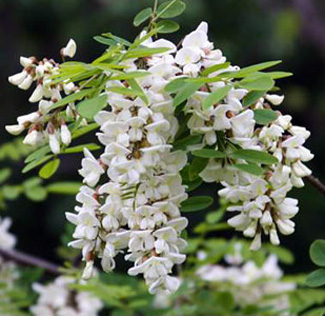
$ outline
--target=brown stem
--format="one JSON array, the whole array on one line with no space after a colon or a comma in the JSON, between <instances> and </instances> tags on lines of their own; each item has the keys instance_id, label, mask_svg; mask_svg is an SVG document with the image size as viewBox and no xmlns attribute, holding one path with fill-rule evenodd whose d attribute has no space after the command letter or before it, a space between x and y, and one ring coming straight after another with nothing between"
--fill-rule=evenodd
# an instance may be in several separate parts
<instances>
[{"instance_id":1,"label":"brown stem","mask_svg":"<svg viewBox=\"0 0 325 316\"><path fill-rule=\"evenodd\" d=\"M310 175L306 177L307 181L311 184L317 189L320 190L318 191L324 195L325 195L325 185L317 178L312 175Z\"/></svg>"},{"instance_id":2,"label":"brown stem","mask_svg":"<svg viewBox=\"0 0 325 316\"><path fill-rule=\"evenodd\" d=\"M59 266L57 266L57 265L42 259L35 257L31 255L27 254L14 250L8 250L0 249L0 255L5 259L16 262L17 264L24 265L32 266L44 269L47 272L55 275L59 274Z\"/></svg>"}]
</instances>

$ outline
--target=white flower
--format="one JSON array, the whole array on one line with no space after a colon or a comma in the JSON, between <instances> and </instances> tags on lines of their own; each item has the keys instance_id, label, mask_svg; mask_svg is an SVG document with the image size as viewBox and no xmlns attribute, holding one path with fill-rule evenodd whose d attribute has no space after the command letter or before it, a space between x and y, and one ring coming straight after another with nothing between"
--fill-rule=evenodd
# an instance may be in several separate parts
<instances>
[{"instance_id":1,"label":"white flower","mask_svg":"<svg viewBox=\"0 0 325 316\"><path fill-rule=\"evenodd\" d=\"M19 86L20 85L21 85L28 75L28 74L24 69L23 71L14 75L9 77L8 80L11 84Z\"/></svg>"},{"instance_id":2,"label":"white flower","mask_svg":"<svg viewBox=\"0 0 325 316\"><path fill-rule=\"evenodd\" d=\"M62 50L62 54L63 56L67 56L71 58L73 58L75 56L77 48L76 42L72 39L70 39L67 45Z\"/></svg>"},{"instance_id":3,"label":"white flower","mask_svg":"<svg viewBox=\"0 0 325 316\"><path fill-rule=\"evenodd\" d=\"M51 134L49 134L49 143L51 150L54 154L59 154L60 152L60 145L58 137L59 136L55 133Z\"/></svg>"},{"instance_id":4,"label":"white flower","mask_svg":"<svg viewBox=\"0 0 325 316\"><path fill-rule=\"evenodd\" d=\"M36 88L33 93L29 99L29 102L34 103L40 101L43 97L44 93L43 90L43 86L42 84L38 84Z\"/></svg>"},{"instance_id":5,"label":"white flower","mask_svg":"<svg viewBox=\"0 0 325 316\"><path fill-rule=\"evenodd\" d=\"M267 94L266 97L266 99L274 105L279 105L283 102L284 98L284 96L281 96L273 94L274 95Z\"/></svg>"},{"instance_id":6,"label":"white flower","mask_svg":"<svg viewBox=\"0 0 325 316\"><path fill-rule=\"evenodd\" d=\"M100 177L104 172L104 170L100 164L94 157L91 153L87 148L84 148L84 152L85 158L83 158L82 163L82 169L79 170L79 174L84 177L84 178L83 182L88 184L88 185L92 187L96 185L99 181Z\"/></svg>"}]
</instances>

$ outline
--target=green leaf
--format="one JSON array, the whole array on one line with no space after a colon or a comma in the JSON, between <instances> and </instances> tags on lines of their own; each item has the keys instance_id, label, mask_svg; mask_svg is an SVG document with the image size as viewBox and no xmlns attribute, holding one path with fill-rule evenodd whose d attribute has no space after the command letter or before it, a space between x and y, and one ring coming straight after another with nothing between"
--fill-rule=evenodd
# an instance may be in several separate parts
<instances>
[{"instance_id":1,"label":"green leaf","mask_svg":"<svg viewBox=\"0 0 325 316\"><path fill-rule=\"evenodd\" d=\"M52 110L76 101L80 100L89 95L95 91L95 89L86 89L69 95L60 100L52 105L49 110Z\"/></svg>"},{"instance_id":2,"label":"green leaf","mask_svg":"<svg viewBox=\"0 0 325 316\"><path fill-rule=\"evenodd\" d=\"M289 72L284 72L278 71L280 72L267 72L266 74L269 76L273 79L280 79L288 77L293 76L293 73Z\"/></svg>"},{"instance_id":3,"label":"green leaf","mask_svg":"<svg viewBox=\"0 0 325 316\"><path fill-rule=\"evenodd\" d=\"M83 101L78 104L77 109L78 113L83 117L89 119L93 119L95 115L107 105L107 95L103 95L96 98L88 99Z\"/></svg>"},{"instance_id":4,"label":"green leaf","mask_svg":"<svg viewBox=\"0 0 325 316\"><path fill-rule=\"evenodd\" d=\"M92 123L92 124L87 125L80 128L74 131L73 131L72 135L72 139L75 139L80 137L98 128L100 126L96 123Z\"/></svg>"},{"instance_id":5,"label":"green leaf","mask_svg":"<svg viewBox=\"0 0 325 316\"><path fill-rule=\"evenodd\" d=\"M115 41L117 45L117 43L118 43L125 46L130 46L131 44L130 42L122 38L112 34L113 33L105 33L101 35L108 38L109 38Z\"/></svg>"},{"instance_id":6,"label":"green leaf","mask_svg":"<svg viewBox=\"0 0 325 316\"><path fill-rule=\"evenodd\" d=\"M219 222L221 222L219 221L223 218L224 214L224 211L219 210L217 211L211 212L207 214L206 219L207 223L211 224L215 224Z\"/></svg>"},{"instance_id":7,"label":"green leaf","mask_svg":"<svg viewBox=\"0 0 325 316\"><path fill-rule=\"evenodd\" d=\"M269 76L264 75L260 75L258 76L254 76L248 77L239 82L238 86L245 89L249 90L258 91L267 91L271 89L274 85L275 84L274 80L269 77Z\"/></svg>"},{"instance_id":8,"label":"green leaf","mask_svg":"<svg viewBox=\"0 0 325 316\"><path fill-rule=\"evenodd\" d=\"M204 158L226 158L226 153L212 149L202 149L198 150L195 150L192 152L193 156Z\"/></svg>"},{"instance_id":9,"label":"green leaf","mask_svg":"<svg viewBox=\"0 0 325 316\"><path fill-rule=\"evenodd\" d=\"M272 67L281 63L283 61L279 60L277 61L275 61L265 62L250 66L242 68L239 71L227 73L222 74L223 77L228 78L243 78L248 76L255 72L256 72Z\"/></svg>"},{"instance_id":10,"label":"green leaf","mask_svg":"<svg viewBox=\"0 0 325 316\"><path fill-rule=\"evenodd\" d=\"M174 108L175 107L176 107L183 103L185 101L190 97L204 85L205 84L198 82L200 83L192 82L188 82L179 90L173 101Z\"/></svg>"},{"instance_id":11,"label":"green leaf","mask_svg":"<svg viewBox=\"0 0 325 316\"><path fill-rule=\"evenodd\" d=\"M325 269L319 269L315 271L314 271L307 276L306 282L307 286L312 287L317 287L325 285Z\"/></svg>"},{"instance_id":12,"label":"green leaf","mask_svg":"<svg viewBox=\"0 0 325 316\"><path fill-rule=\"evenodd\" d=\"M269 165L273 164L277 164L278 162L277 158L267 153L255 150L249 150L241 149L231 154L231 157L237 159L242 159L249 162L256 163L269 164Z\"/></svg>"},{"instance_id":13,"label":"green leaf","mask_svg":"<svg viewBox=\"0 0 325 316\"><path fill-rule=\"evenodd\" d=\"M225 62L225 63L214 65L205 69L202 73L203 76L207 76L212 73L216 72L220 70L228 68L230 66L230 62Z\"/></svg>"},{"instance_id":14,"label":"green leaf","mask_svg":"<svg viewBox=\"0 0 325 316\"><path fill-rule=\"evenodd\" d=\"M272 110L266 109L258 109L254 110L254 118L257 124L263 125L267 125L271 123L277 119L278 117L278 113Z\"/></svg>"},{"instance_id":15,"label":"green leaf","mask_svg":"<svg viewBox=\"0 0 325 316\"><path fill-rule=\"evenodd\" d=\"M10 178L12 172L11 171L9 168L4 168L6 169L1 169L0 172L0 184L4 183L6 181Z\"/></svg>"},{"instance_id":16,"label":"green leaf","mask_svg":"<svg viewBox=\"0 0 325 316\"><path fill-rule=\"evenodd\" d=\"M175 93L180 90L187 84L186 79L188 78L178 78L168 83L165 87L165 91L168 93Z\"/></svg>"},{"instance_id":17,"label":"green leaf","mask_svg":"<svg viewBox=\"0 0 325 316\"><path fill-rule=\"evenodd\" d=\"M202 136L200 135L189 135L189 136L182 138L174 142L173 146L175 151L176 150L180 149L182 150L186 150L188 146L193 145L200 143Z\"/></svg>"},{"instance_id":18,"label":"green leaf","mask_svg":"<svg viewBox=\"0 0 325 316\"><path fill-rule=\"evenodd\" d=\"M54 159L43 166L39 172L39 176L44 179L48 179L49 178L56 172L59 167L60 163L60 159Z\"/></svg>"},{"instance_id":19,"label":"green leaf","mask_svg":"<svg viewBox=\"0 0 325 316\"><path fill-rule=\"evenodd\" d=\"M139 96L144 103L148 105L149 103L149 101L141 86L139 84L136 79L130 79L129 78L128 83L133 90L137 91L138 96Z\"/></svg>"},{"instance_id":20,"label":"green leaf","mask_svg":"<svg viewBox=\"0 0 325 316\"><path fill-rule=\"evenodd\" d=\"M207 165L209 161L209 159L197 157L195 157L191 163L189 167L188 175L190 181L194 181L198 178L200 173L202 172Z\"/></svg>"},{"instance_id":21,"label":"green leaf","mask_svg":"<svg viewBox=\"0 0 325 316\"><path fill-rule=\"evenodd\" d=\"M40 148L35 151L28 156L26 158L24 162L27 163L28 163L34 160L38 160L42 158L51 151L50 146L48 145L45 146Z\"/></svg>"},{"instance_id":22,"label":"green leaf","mask_svg":"<svg viewBox=\"0 0 325 316\"><path fill-rule=\"evenodd\" d=\"M48 155L39 160L35 160L29 163L23 168L22 173L26 173L31 170L42 164L47 161L53 157L53 155Z\"/></svg>"},{"instance_id":23,"label":"green leaf","mask_svg":"<svg viewBox=\"0 0 325 316\"><path fill-rule=\"evenodd\" d=\"M81 185L79 182L57 182L47 186L46 188L49 193L58 194L76 195L79 191L79 189Z\"/></svg>"},{"instance_id":24,"label":"green leaf","mask_svg":"<svg viewBox=\"0 0 325 316\"><path fill-rule=\"evenodd\" d=\"M134 26L136 26L136 27L140 25L148 19L149 19L152 13L152 9L150 8L146 8L139 12L135 17L133 21Z\"/></svg>"},{"instance_id":25,"label":"green leaf","mask_svg":"<svg viewBox=\"0 0 325 316\"><path fill-rule=\"evenodd\" d=\"M325 240L318 240L314 241L310 248L310 255L311 259L313 262L315 264L322 267L325 267Z\"/></svg>"},{"instance_id":26,"label":"green leaf","mask_svg":"<svg viewBox=\"0 0 325 316\"><path fill-rule=\"evenodd\" d=\"M34 187L27 189L25 192L26 197L33 201L35 201L37 202L45 200L47 196L47 192L45 188L41 187Z\"/></svg>"},{"instance_id":27,"label":"green leaf","mask_svg":"<svg viewBox=\"0 0 325 316\"><path fill-rule=\"evenodd\" d=\"M171 18L176 17L182 14L184 11L186 7L185 3L179 0L172 0L163 3L159 6L157 10L157 14L156 19L159 18Z\"/></svg>"},{"instance_id":28,"label":"green leaf","mask_svg":"<svg viewBox=\"0 0 325 316\"><path fill-rule=\"evenodd\" d=\"M249 163L251 164L235 164L232 166L238 169L247 173L253 174L254 175L261 176L263 173L263 169L257 165L253 163Z\"/></svg>"},{"instance_id":29,"label":"green leaf","mask_svg":"<svg viewBox=\"0 0 325 316\"><path fill-rule=\"evenodd\" d=\"M127 80L135 78L141 78L149 75L151 73L146 71L141 70L143 71L137 71L125 73L121 72L121 73L112 77L110 77L110 80Z\"/></svg>"},{"instance_id":30,"label":"green leaf","mask_svg":"<svg viewBox=\"0 0 325 316\"><path fill-rule=\"evenodd\" d=\"M194 196L196 197L191 197L187 199L187 200L183 202L181 208L181 212L193 212L205 209L212 205L214 201L210 196Z\"/></svg>"},{"instance_id":31,"label":"green leaf","mask_svg":"<svg viewBox=\"0 0 325 316\"><path fill-rule=\"evenodd\" d=\"M89 144L85 144L72 147L66 149L63 153L64 154L69 154L83 152L83 149L86 148L91 151L93 151L97 150L101 148L100 146L94 143L87 143Z\"/></svg>"},{"instance_id":32,"label":"green leaf","mask_svg":"<svg viewBox=\"0 0 325 316\"><path fill-rule=\"evenodd\" d=\"M206 109L207 109L215 104L216 104L227 96L228 92L231 90L232 86L228 85L220 88L217 90L209 94L209 95L203 102L203 108Z\"/></svg>"},{"instance_id":33,"label":"green leaf","mask_svg":"<svg viewBox=\"0 0 325 316\"><path fill-rule=\"evenodd\" d=\"M13 186L5 185L7 186L3 186L3 194L5 198L9 200L13 200L17 199L20 194L22 191L22 187L20 186Z\"/></svg>"},{"instance_id":34,"label":"green leaf","mask_svg":"<svg viewBox=\"0 0 325 316\"><path fill-rule=\"evenodd\" d=\"M169 20L163 20L159 22L158 21L157 26L159 29L158 33L165 34L172 33L177 31L180 29L180 25L177 23L173 21Z\"/></svg>"},{"instance_id":35,"label":"green leaf","mask_svg":"<svg viewBox=\"0 0 325 316\"><path fill-rule=\"evenodd\" d=\"M168 51L172 49L170 48L165 48L161 47L157 48L145 48L147 47L141 48L142 47L127 51L124 58L126 59L137 58L149 57L153 55L160 54L167 52Z\"/></svg>"},{"instance_id":36,"label":"green leaf","mask_svg":"<svg viewBox=\"0 0 325 316\"><path fill-rule=\"evenodd\" d=\"M114 40L107 38L106 38L102 36L94 36L93 39L98 42L102 44L110 46L112 45L116 45L116 42Z\"/></svg>"},{"instance_id":37,"label":"green leaf","mask_svg":"<svg viewBox=\"0 0 325 316\"><path fill-rule=\"evenodd\" d=\"M250 91L243 99L243 105L244 107L248 107L254 104L261 98L265 95L266 91Z\"/></svg>"}]
</instances>

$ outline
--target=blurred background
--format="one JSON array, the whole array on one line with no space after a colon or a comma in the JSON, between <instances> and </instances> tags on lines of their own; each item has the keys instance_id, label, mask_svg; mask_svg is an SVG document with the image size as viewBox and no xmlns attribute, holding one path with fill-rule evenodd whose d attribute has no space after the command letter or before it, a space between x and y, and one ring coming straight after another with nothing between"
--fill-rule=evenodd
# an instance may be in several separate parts
<instances>
[{"instance_id":1,"label":"blurred background","mask_svg":"<svg viewBox=\"0 0 325 316\"><path fill-rule=\"evenodd\" d=\"M313 133L307 144L316 157L309 165L316 176L325 182L325 2L321 0L199 0L185 0L188 6L187 10L178 20L182 26L181 30L169 38L177 42L187 33L194 29L203 19L210 24L210 37L234 65L245 66L265 61L281 59L283 63L278 69L293 72L295 76L282 80L279 84L286 96L282 109L285 114L292 114L296 125L306 126ZM0 144L13 139L4 131L4 125L15 123L16 117L34 111L34 106L26 102L31 92L22 91L8 83L7 77L21 70L19 63L19 56L51 57L59 61L59 51L71 37L79 44L76 60L89 61L103 52L104 46L94 41L92 37L108 31L131 40L137 35L139 30L132 27L132 21L135 14L153 2L149 0L68 0L0 0L0 93L1 97L0 132ZM17 201L8 203L8 214L14 218L13 232L19 237L18 249L52 260L57 260L55 249L64 230L64 212L73 209L75 203L73 197L64 197L50 196L45 202L33 203L22 197ZM294 265L286 268L288 272L301 272L314 268L308 256L308 248L314 239L325 238L325 198L308 183L306 188L292 193L300 202L300 211L295 219L297 226L295 234L288 237L282 237L282 243L296 254L296 261ZM53 180L80 180L76 170L76 157L65 158L60 170ZM16 171L12 183L18 182L34 173L21 175L20 170L23 163L12 165ZM217 188L201 188L204 194L211 192L215 195ZM192 215L190 221L197 222L202 215Z\"/></svg>"}]
</instances>

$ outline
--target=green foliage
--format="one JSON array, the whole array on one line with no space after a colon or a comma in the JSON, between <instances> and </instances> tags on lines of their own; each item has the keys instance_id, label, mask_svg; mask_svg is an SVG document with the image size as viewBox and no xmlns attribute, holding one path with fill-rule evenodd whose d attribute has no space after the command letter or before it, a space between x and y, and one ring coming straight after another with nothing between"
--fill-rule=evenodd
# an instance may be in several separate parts
<instances>
[{"instance_id":1,"label":"green foliage","mask_svg":"<svg viewBox=\"0 0 325 316\"><path fill-rule=\"evenodd\" d=\"M217 104L220 101L226 97L230 90L231 90L232 86L228 85L220 88L214 92L211 93L203 102L203 108L206 109L207 109L212 106Z\"/></svg>"},{"instance_id":2,"label":"green foliage","mask_svg":"<svg viewBox=\"0 0 325 316\"><path fill-rule=\"evenodd\" d=\"M203 210L207 208L213 204L213 198L212 198L208 196L196 196L188 198L186 201L185 200L182 204L181 208L181 212L193 212Z\"/></svg>"},{"instance_id":3,"label":"green foliage","mask_svg":"<svg viewBox=\"0 0 325 316\"><path fill-rule=\"evenodd\" d=\"M232 166L240 170L257 176L261 176L263 173L263 169L259 166L256 164L252 163L248 163L246 164L235 164Z\"/></svg>"},{"instance_id":4,"label":"green foliage","mask_svg":"<svg viewBox=\"0 0 325 316\"><path fill-rule=\"evenodd\" d=\"M92 120L95 115L107 105L107 95L103 95L96 98L94 98L80 102L77 109L80 115L90 120Z\"/></svg>"},{"instance_id":5,"label":"green foliage","mask_svg":"<svg viewBox=\"0 0 325 316\"><path fill-rule=\"evenodd\" d=\"M263 125L267 125L271 123L277 119L278 117L278 113L272 110L262 109L255 109L254 112L254 118L257 124Z\"/></svg>"},{"instance_id":6,"label":"green foliage","mask_svg":"<svg viewBox=\"0 0 325 316\"><path fill-rule=\"evenodd\" d=\"M242 159L246 161L254 163L258 163L270 165L279 163L278 162L278 160L273 156L267 153L254 150L246 150L242 149L234 152L230 156L237 159Z\"/></svg>"},{"instance_id":7,"label":"green foliage","mask_svg":"<svg viewBox=\"0 0 325 316\"><path fill-rule=\"evenodd\" d=\"M325 267L325 240L317 240L315 241L314 241L310 248L310 256L314 264L315 264L318 266Z\"/></svg>"},{"instance_id":8,"label":"green foliage","mask_svg":"<svg viewBox=\"0 0 325 316\"><path fill-rule=\"evenodd\" d=\"M60 163L60 159L55 159L49 162L41 168L39 172L39 176L44 179L47 179L53 176L59 167Z\"/></svg>"},{"instance_id":9,"label":"green foliage","mask_svg":"<svg viewBox=\"0 0 325 316\"><path fill-rule=\"evenodd\" d=\"M134 26L136 26L136 27L140 25L144 22L149 19L152 13L152 9L150 8L146 8L139 12L135 17L133 21Z\"/></svg>"}]
</instances>

